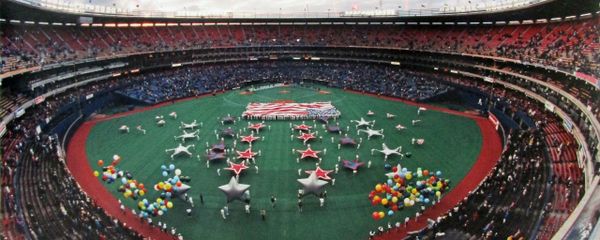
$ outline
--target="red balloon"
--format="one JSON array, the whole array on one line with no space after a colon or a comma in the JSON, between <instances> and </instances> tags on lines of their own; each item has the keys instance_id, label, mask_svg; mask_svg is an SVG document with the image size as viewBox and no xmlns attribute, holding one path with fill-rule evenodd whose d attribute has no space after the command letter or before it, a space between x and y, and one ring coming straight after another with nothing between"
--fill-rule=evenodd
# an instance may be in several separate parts
<instances>
[{"instance_id":1,"label":"red balloon","mask_svg":"<svg viewBox=\"0 0 600 240\"><path fill-rule=\"evenodd\" d=\"M181 187L182 184L179 180L176 184L176 186Z\"/></svg>"},{"instance_id":2,"label":"red balloon","mask_svg":"<svg viewBox=\"0 0 600 240\"><path fill-rule=\"evenodd\" d=\"M392 170L392 172L397 172L398 168L397 167L393 167Z\"/></svg>"},{"instance_id":3,"label":"red balloon","mask_svg":"<svg viewBox=\"0 0 600 240\"><path fill-rule=\"evenodd\" d=\"M398 211L398 206L395 204L393 204L391 208L393 211Z\"/></svg>"},{"instance_id":4,"label":"red balloon","mask_svg":"<svg viewBox=\"0 0 600 240\"><path fill-rule=\"evenodd\" d=\"M429 171L427 170L423 170L423 172L422 172L424 176L428 176L429 175Z\"/></svg>"},{"instance_id":5,"label":"red balloon","mask_svg":"<svg viewBox=\"0 0 600 240\"><path fill-rule=\"evenodd\" d=\"M379 213L377 212L373 212L372 214L372 218L375 220L379 220L380 216L379 218Z\"/></svg>"}]
</instances>

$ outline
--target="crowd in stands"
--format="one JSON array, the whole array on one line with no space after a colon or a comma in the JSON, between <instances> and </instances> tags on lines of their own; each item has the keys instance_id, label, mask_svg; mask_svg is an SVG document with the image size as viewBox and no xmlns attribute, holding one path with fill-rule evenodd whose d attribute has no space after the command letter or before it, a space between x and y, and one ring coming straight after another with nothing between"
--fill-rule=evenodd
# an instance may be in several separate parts
<instances>
[{"instance_id":1,"label":"crowd in stands","mask_svg":"<svg viewBox=\"0 0 600 240\"><path fill-rule=\"evenodd\" d=\"M274 81L299 83L305 80L314 81L324 81L334 87L344 88L402 98L414 101L425 101L448 92L451 88L433 79L428 75L407 71L393 66L377 64L345 63L279 62L263 62L259 63L224 64L210 65L156 72L139 76L143 81L120 92L129 97L148 103L155 103L190 96L195 96L221 89L229 89L243 86L247 83L252 82Z\"/></svg>"},{"instance_id":2,"label":"crowd in stands","mask_svg":"<svg viewBox=\"0 0 600 240\"><path fill-rule=\"evenodd\" d=\"M600 59L600 17L593 17L588 19L541 24L467 26L463 25L445 26L417 26L413 25L397 26L382 25L290 26L264 26L256 25L250 26L228 25L198 26L140 27L117 28L113 27L86 27L9 25L1 36L2 42L0 71L5 72L20 68L47 64L70 60L118 55L138 52L180 50L201 48L248 46L272 46L276 45L289 46L355 46L388 47L441 52L464 53L502 57L557 67L572 72L576 70L591 75L600 76L598 63Z\"/></svg>"}]
</instances>

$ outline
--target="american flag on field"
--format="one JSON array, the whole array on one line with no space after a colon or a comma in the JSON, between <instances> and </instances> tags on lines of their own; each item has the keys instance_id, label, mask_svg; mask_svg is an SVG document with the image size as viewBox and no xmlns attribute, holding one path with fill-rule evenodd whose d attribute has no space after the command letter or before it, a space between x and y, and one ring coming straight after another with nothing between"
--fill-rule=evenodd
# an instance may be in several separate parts
<instances>
[{"instance_id":1,"label":"american flag on field","mask_svg":"<svg viewBox=\"0 0 600 240\"><path fill-rule=\"evenodd\" d=\"M312 117L329 116L336 116L340 114L335 107L329 102L314 102L312 103L249 103L246 108L246 110L243 114L243 116L308 116Z\"/></svg>"}]
</instances>

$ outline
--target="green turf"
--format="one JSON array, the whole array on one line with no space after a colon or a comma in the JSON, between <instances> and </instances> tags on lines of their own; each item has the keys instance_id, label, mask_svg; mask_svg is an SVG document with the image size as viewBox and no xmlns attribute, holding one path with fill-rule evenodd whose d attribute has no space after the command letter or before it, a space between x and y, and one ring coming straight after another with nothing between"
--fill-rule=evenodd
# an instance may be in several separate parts
<instances>
[{"instance_id":1,"label":"green turf","mask_svg":"<svg viewBox=\"0 0 600 240\"><path fill-rule=\"evenodd\" d=\"M404 152L413 152L412 158L400 160L396 157L389 159L394 165L399 161L405 167L414 170L418 167L443 171L444 176L457 183L465 176L477 158L482 142L478 127L472 119L429 110L417 118L417 108L405 104L347 92L336 89L327 89L331 94L320 94L313 90L301 88L286 88L290 92L286 94L279 93L283 88L260 90L254 95L242 95L237 91L179 103L99 123L93 128L86 145L90 164L97 169L96 163L98 159L110 159L113 154L119 154L123 159L119 165L120 169L130 171L136 179L150 188L162 178L160 165L173 163L192 179L190 195L194 197L196 207L191 218L184 215L186 207L182 200L175 200L175 206L165 216L155 219L176 227L187 239L300 239L313 236L317 239L366 239L368 231L389 221L394 222L414 214L415 208L407 209L377 222L371 219L371 212L383 208L371 206L367 196L375 184L385 180L383 156L377 153L371 157L369 149L376 148L380 149L383 142L392 147L402 144ZM385 128L385 139L375 138L367 141L365 136L360 150L345 148L337 150L337 136L318 130L326 141L312 143L313 149L328 149L327 155L323 156L322 168L333 170L338 154L345 158L351 158L358 153L364 162L372 158L373 164L370 169L364 168L355 176L341 168L336 177L336 186L327 186L328 196L325 207L321 208L316 197L304 197L304 213L297 212L297 169L314 169L314 161L302 161L299 165L295 160L298 154L291 154L291 148L304 149L299 140L290 141L289 121L267 121L272 130L260 132L267 140L255 143L253 149L262 151L263 155L257 159L260 170L258 176L252 168L241 176L240 182L251 185L252 213L245 215L242 202L234 202L229 205L231 216L223 222L219 210L225 205L225 196L217 187L228 182L231 174L223 170L218 177L215 169L226 167L226 162L214 164L207 170L203 159L181 157L172 162L164 151L179 144L172 137L181 133L178 127L180 121L190 122L194 119L204 122L200 141L188 141L196 144L195 153L204 153L205 142L216 143L214 129L222 128L217 118L229 114L240 116L248 102L269 102L280 99L290 99L298 102L331 101L343 113L339 124L345 129L351 119L358 119L371 109L377 114L370 119L376 119L375 129ZM165 127L160 128L155 125L154 115L166 115L175 110L180 117L175 121L168 119ZM136 202L131 199L125 199L116 191L118 183L105 186L131 208L136 208ZM414 137L426 139L426 145L418 147L412 146L409 140ZM131 126L131 134L120 134L117 129L124 124ZM141 135L133 128L140 123L148 130L148 135ZM269 199L272 193L277 197L277 208L271 209ZM267 208L267 221L262 222L258 210ZM411 127L410 121L418 118L423 120L419 126ZM146 196L150 201L159 195L153 189ZM409 128L399 133L394 126L400 123ZM235 123L234 128L245 128L247 121ZM386 111L398 116L392 120L385 118ZM352 123L349 136L358 138ZM203 192L205 205L201 206L198 197ZM330 136L336 136L336 144L331 144Z\"/></svg>"}]
</instances>

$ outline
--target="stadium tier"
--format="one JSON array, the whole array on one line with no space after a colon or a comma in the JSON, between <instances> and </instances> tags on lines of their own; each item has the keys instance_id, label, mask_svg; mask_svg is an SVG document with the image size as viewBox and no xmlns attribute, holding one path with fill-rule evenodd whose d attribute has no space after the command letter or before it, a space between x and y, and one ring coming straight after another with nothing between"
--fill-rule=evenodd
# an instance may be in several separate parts
<instances>
[{"instance_id":1,"label":"stadium tier","mask_svg":"<svg viewBox=\"0 0 600 240\"><path fill-rule=\"evenodd\" d=\"M599 239L600 158L600 19L597 1L537 1L509 8L418 15L364 16L352 11L331 17L168 17L149 13L78 11L65 6L59 8L47 2L0 0L0 140L2 159L1 235L5 239L305 239L312 235L319 239Z\"/></svg>"},{"instance_id":2,"label":"stadium tier","mask_svg":"<svg viewBox=\"0 0 600 240\"><path fill-rule=\"evenodd\" d=\"M585 20L576 20L557 23L491 26L361 26L311 26L218 26L131 27L119 28L111 28L55 26L6 26L3 38L2 57L6 59L1 67L3 72L28 67L50 64L58 62L145 52L183 50L225 47L258 46L350 46L395 48L427 51L482 55L506 58L555 67L571 72L577 71L598 77L598 50L600 49L599 34L600 18L595 17Z\"/></svg>"}]
</instances>

